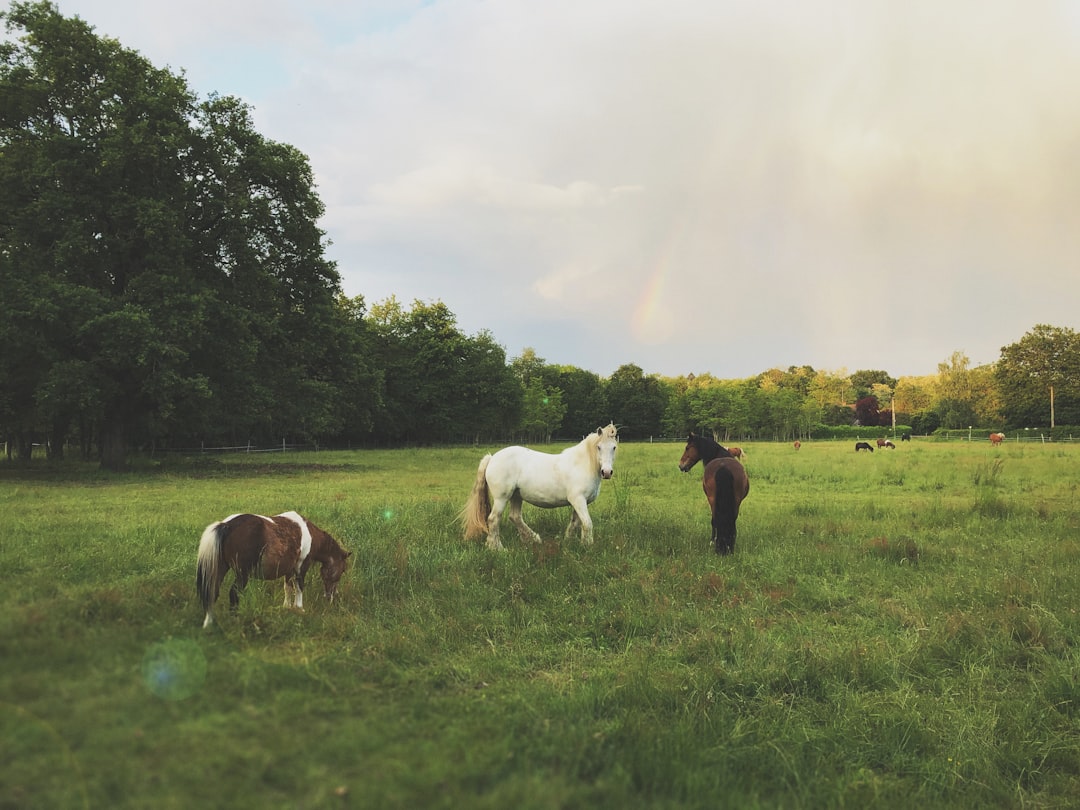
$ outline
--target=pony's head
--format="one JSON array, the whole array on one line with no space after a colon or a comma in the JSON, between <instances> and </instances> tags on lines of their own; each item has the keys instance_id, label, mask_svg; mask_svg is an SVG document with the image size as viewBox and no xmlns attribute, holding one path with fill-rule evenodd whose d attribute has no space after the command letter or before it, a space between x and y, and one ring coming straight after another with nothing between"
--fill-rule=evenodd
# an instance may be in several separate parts
<instances>
[{"instance_id":1,"label":"pony's head","mask_svg":"<svg viewBox=\"0 0 1080 810\"><path fill-rule=\"evenodd\" d=\"M597 461L599 465L601 478L605 480L613 478L613 467L618 444L617 427L612 423L605 427L598 428L596 434L597 440L595 444Z\"/></svg>"},{"instance_id":2,"label":"pony's head","mask_svg":"<svg viewBox=\"0 0 1080 810\"><path fill-rule=\"evenodd\" d=\"M328 601L332 602L336 593L337 586L340 579L347 567L348 558L351 556L351 552L345 551L332 536L326 534L328 549L321 565L320 572L324 587L324 592Z\"/></svg>"}]
</instances>

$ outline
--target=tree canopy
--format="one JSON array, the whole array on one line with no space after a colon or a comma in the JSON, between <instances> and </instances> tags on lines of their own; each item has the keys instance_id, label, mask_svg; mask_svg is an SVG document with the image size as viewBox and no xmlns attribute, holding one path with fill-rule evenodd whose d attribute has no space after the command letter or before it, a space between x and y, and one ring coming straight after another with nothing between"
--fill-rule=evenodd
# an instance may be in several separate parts
<instances>
[{"instance_id":1,"label":"tree canopy","mask_svg":"<svg viewBox=\"0 0 1080 810\"><path fill-rule=\"evenodd\" d=\"M196 426L314 435L334 427L341 329L338 270L324 257L324 234L315 224L323 212L306 158L294 148L269 141L253 130L249 108L231 97L197 101L181 77L152 65L114 40L100 37L81 19L63 17L51 2L14 3L4 16L7 30L17 36L0 47L0 287L5 305L2 378L6 421L17 430L45 421L59 450L74 418L97 437L105 467L122 467L129 447Z\"/></svg>"}]
</instances>

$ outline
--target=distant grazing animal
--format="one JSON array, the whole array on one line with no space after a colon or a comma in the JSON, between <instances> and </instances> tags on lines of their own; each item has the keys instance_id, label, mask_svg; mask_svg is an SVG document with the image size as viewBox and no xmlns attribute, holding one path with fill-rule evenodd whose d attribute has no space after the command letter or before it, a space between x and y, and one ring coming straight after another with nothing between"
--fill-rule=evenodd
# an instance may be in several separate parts
<instances>
[{"instance_id":1,"label":"distant grazing animal","mask_svg":"<svg viewBox=\"0 0 1080 810\"><path fill-rule=\"evenodd\" d=\"M203 628L213 623L213 606L218 598L223 581L229 569L235 572L235 580L229 592L230 607L236 609L240 594L250 578L269 580L285 577L285 607L289 607L291 592L295 608L303 611L303 590L306 573L313 562L320 563L325 595L331 602L350 555L333 537L295 512L291 511L272 517L250 514L236 514L207 526L200 539L197 557L196 586L205 614Z\"/></svg>"},{"instance_id":2,"label":"distant grazing animal","mask_svg":"<svg viewBox=\"0 0 1080 810\"><path fill-rule=\"evenodd\" d=\"M748 454L739 447L728 447L727 449L731 457L741 461L745 460Z\"/></svg>"},{"instance_id":3,"label":"distant grazing animal","mask_svg":"<svg viewBox=\"0 0 1080 810\"><path fill-rule=\"evenodd\" d=\"M886 446L887 440L883 438L879 438L875 441L878 448L882 448Z\"/></svg>"},{"instance_id":4,"label":"distant grazing animal","mask_svg":"<svg viewBox=\"0 0 1080 810\"><path fill-rule=\"evenodd\" d=\"M901 436L901 441L911 441L911 437L910 433L903 433Z\"/></svg>"},{"instance_id":5,"label":"distant grazing animal","mask_svg":"<svg viewBox=\"0 0 1080 810\"><path fill-rule=\"evenodd\" d=\"M798 451L801 447L801 441L796 440L794 443L794 449Z\"/></svg>"},{"instance_id":6,"label":"distant grazing animal","mask_svg":"<svg viewBox=\"0 0 1080 810\"><path fill-rule=\"evenodd\" d=\"M480 461L471 493L459 516L465 539L475 539L487 533L486 546L493 551L503 549L500 537L500 520L505 507L510 504L509 514L522 539L539 543L541 537L524 522L522 515L523 501L542 508L572 507L571 521L564 536L568 538L575 528L580 527L581 541L587 545L593 543L593 524L586 506L598 496L602 480L611 479L618 442L617 429L613 423L589 435L576 445L557 454L544 453L518 446L507 447L486 456Z\"/></svg>"},{"instance_id":7,"label":"distant grazing animal","mask_svg":"<svg viewBox=\"0 0 1080 810\"><path fill-rule=\"evenodd\" d=\"M873 452L873 448L869 443L865 442L857 442L855 445L855 451L866 450L872 453Z\"/></svg>"},{"instance_id":8,"label":"distant grazing animal","mask_svg":"<svg viewBox=\"0 0 1080 810\"><path fill-rule=\"evenodd\" d=\"M992 433L989 437L992 446L996 446L1001 444L1005 438L1005 433Z\"/></svg>"},{"instance_id":9,"label":"distant grazing animal","mask_svg":"<svg viewBox=\"0 0 1080 810\"><path fill-rule=\"evenodd\" d=\"M890 440L884 440L883 444L879 445L879 446L890 449L896 449L896 445Z\"/></svg>"},{"instance_id":10,"label":"distant grazing animal","mask_svg":"<svg viewBox=\"0 0 1080 810\"><path fill-rule=\"evenodd\" d=\"M731 554L734 550L737 532L736 525L741 503L748 495L749 485L747 474L741 463L732 458L727 449L710 439L690 433L679 466L680 471L687 472L700 460L703 464L703 488L711 509L712 543L717 554Z\"/></svg>"}]
</instances>

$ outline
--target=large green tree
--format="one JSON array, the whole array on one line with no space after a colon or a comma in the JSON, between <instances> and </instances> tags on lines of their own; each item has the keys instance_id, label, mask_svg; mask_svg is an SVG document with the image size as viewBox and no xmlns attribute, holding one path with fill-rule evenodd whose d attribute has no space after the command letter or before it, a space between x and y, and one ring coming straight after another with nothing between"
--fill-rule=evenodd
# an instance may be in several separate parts
<instances>
[{"instance_id":1,"label":"large green tree","mask_svg":"<svg viewBox=\"0 0 1080 810\"><path fill-rule=\"evenodd\" d=\"M15 3L2 15L11 38L0 44L0 292L3 296L4 325L0 332L0 419L7 434L47 433L51 447L62 447L72 424L95 437L104 467L123 467L130 446L195 433L313 434L334 428L335 372L342 360L331 356L341 324L337 270L323 256L324 236L315 223L323 212L306 158L291 147L270 142L253 130L248 109L235 99L215 97L199 104L180 76L156 67L78 18L66 18L49 2Z\"/></svg>"},{"instance_id":2,"label":"large green tree","mask_svg":"<svg viewBox=\"0 0 1080 810\"><path fill-rule=\"evenodd\" d=\"M454 315L444 303L415 301L408 311L394 297L372 307L369 319L377 339L380 366L387 370L382 404L376 415L374 433L376 440L394 444L475 440L510 434L519 419L523 390L506 361L505 351L487 331L470 337L460 332Z\"/></svg>"},{"instance_id":3,"label":"large green tree","mask_svg":"<svg viewBox=\"0 0 1080 810\"><path fill-rule=\"evenodd\" d=\"M663 434L663 419L669 399L668 387L658 376L645 374L641 368L633 364L626 364L618 368L604 383L604 392L611 420L631 438L642 439Z\"/></svg>"},{"instance_id":4,"label":"large green tree","mask_svg":"<svg viewBox=\"0 0 1080 810\"><path fill-rule=\"evenodd\" d=\"M1006 423L1012 426L1050 426L1080 423L1080 334L1070 329L1041 324L1035 326L1017 342L1002 348L1000 358L995 368L995 376L1001 396L1001 409Z\"/></svg>"}]
</instances>

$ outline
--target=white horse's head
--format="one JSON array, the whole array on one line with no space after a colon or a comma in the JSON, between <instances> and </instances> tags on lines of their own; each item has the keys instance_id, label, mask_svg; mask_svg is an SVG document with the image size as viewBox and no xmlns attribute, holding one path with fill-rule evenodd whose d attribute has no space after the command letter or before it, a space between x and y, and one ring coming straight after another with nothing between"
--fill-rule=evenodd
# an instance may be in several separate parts
<instances>
[{"instance_id":1,"label":"white horse's head","mask_svg":"<svg viewBox=\"0 0 1080 810\"><path fill-rule=\"evenodd\" d=\"M607 427L598 428L597 433L596 452L601 478L606 480L612 478L614 461L618 445L617 427L611 422Z\"/></svg>"}]
</instances>

